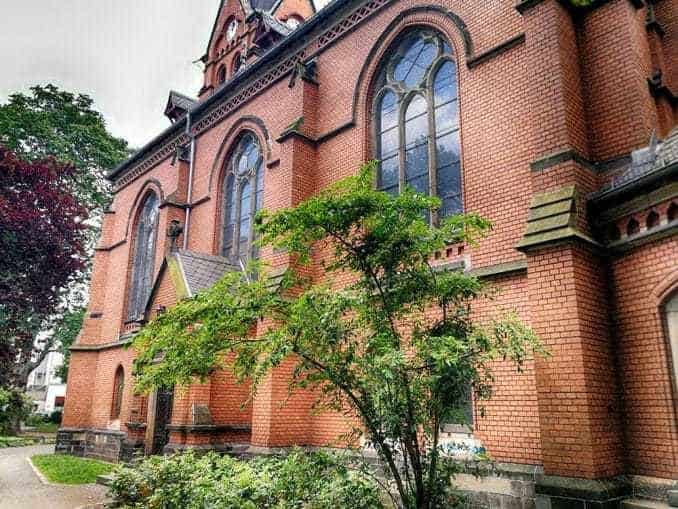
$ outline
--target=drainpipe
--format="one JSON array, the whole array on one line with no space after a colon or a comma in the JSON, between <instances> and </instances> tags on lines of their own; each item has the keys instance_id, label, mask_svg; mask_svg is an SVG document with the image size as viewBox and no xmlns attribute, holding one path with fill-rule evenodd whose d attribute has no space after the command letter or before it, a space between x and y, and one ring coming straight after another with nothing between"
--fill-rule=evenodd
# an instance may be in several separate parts
<instances>
[{"instance_id":1,"label":"drainpipe","mask_svg":"<svg viewBox=\"0 0 678 509\"><path fill-rule=\"evenodd\" d=\"M185 251L188 247L188 243L190 228L190 220L192 205L192 196L195 161L195 157L196 141L195 136L191 132L191 113L190 110L187 114L186 133L190 139L190 157L188 182L187 201L185 217L185 221L183 245Z\"/></svg>"}]
</instances>

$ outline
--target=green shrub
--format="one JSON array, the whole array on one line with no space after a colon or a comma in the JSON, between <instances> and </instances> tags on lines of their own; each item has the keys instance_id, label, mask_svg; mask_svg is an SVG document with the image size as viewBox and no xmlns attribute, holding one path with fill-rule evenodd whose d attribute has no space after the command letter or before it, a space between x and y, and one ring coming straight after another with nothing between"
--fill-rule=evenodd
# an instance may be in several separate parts
<instances>
[{"instance_id":1,"label":"green shrub","mask_svg":"<svg viewBox=\"0 0 678 509\"><path fill-rule=\"evenodd\" d=\"M61 424L62 418L62 411L58 410L55 410L49 415L48 422L55 424Z\"/></svg>"},{"instance_id":2,"label":"green shrub","mask_svg":"<svg viewBox=\"0 0 678 509\"><path fill-rule=\"evenodd\" d=\"M0 435L13 435L18 431L19 423L29 415L30 401L23 393L15 389L9 389L0 387Z\"/></svg>"},{"instance_id":3,"label":"green shrub","mask_svg":"<svg viewBox=\"0 0 678 509\"><path fill-rule=\"evenodd\" d=\"M198 457L191 452L167 457L150 457L134 467L119 467L110 486L115 506L127 508L190 509L220 508L227 509L255 509L264 508L287 509L384 509L383 494L364 472L352 469L336 455L325 453L308 453L296 451L284 457L261 458L245 461L211 453Z\"/></svg>"}]
</instances>

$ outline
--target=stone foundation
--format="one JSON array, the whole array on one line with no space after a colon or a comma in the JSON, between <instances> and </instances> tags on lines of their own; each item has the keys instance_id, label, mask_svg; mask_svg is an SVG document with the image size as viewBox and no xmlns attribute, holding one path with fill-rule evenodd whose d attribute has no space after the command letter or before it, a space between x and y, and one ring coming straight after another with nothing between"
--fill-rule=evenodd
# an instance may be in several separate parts
<instances>
[{"instance_id":1,"label":"stone foundation","mask_svg":"<svg viewBox=\"0 0 678 509\"><path fill-rule=\"evenodd\" d=\"M130 461L141 452L143 455L143 443L136 440L129 440L124 432L107 430L97 430L74 428L60 428L57 434L55 454L65 454L113 462Z\"/></svg>"}]
</instances>

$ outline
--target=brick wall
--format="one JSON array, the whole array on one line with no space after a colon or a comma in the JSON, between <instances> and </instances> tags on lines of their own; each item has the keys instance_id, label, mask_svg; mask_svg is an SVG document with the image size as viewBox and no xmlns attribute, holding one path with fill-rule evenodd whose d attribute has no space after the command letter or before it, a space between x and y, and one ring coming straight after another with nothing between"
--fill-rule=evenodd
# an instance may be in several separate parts
<instances>
[{"instance_id":1,"label":"brick wall","mask_svg":"<svg viewBox=\"0 0 678 509\"><path fill-rule=\"evenodd\" d=\"M676 407L671 385L668 344L664 333L660 306L673 289L678 288L678 240L674 238L652 243L613 260L611 264L615 291L614 300L616 307L614 314L616 325L615 336L624 404L625 447L630 468L634 474L673 478L678 477L678 437Z\"/></svg>"}]
</instances>

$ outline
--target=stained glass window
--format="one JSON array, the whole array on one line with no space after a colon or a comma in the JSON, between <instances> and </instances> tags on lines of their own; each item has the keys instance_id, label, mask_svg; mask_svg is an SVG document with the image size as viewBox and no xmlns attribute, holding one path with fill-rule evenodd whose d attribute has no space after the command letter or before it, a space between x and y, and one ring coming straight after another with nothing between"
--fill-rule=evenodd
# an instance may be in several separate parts
<instances>
[{"instance_id":1,"label":"stained glass window","mask_svg":"<svg viewBox=\"0 0 678 509\"><path fill-rule=\"evenodd\" d=\"M450 45L438 34L430 30L420 29L408 33L395 45L395 49L383 66L377 84L375 113L377 157L380 162L378 177L378 185L380 189L396 195L404 186L409 186L418 192L426 194L433 192L441 199L442 205L437 214L439 218L462 212L463 207L459 126L459 115L457 81L457 70Z\"/></svg>"},{"instance_id":2,"label":"stained glass window","mask_svg":"<svg viewBox=\"0 0 678 509\"><path fill-rule=\"evenodd\" d=\"M143 319L146 305L152 289L158 224L159 208L159 201L156 193L149 193L144 201L137 221L131 282L129 295L128 316L129 320L139 320Z\"/></svg>"},{"instance_id":3,"label":"stained glass window","mask_svg":"<svg viewBox=\"0 0 678 509\"><path fill-rule=\"evenodd\" d=\"M240 139L228 162L228 170L224 183L224 203L222 255L236 261L246 262L249 258L257 256L256 248L253 244L254 240L253 221L255 215L261 208L263 204L263 184L264 180L263 160L259 144L254 136L248 133Z\"/></svg>"}]
</instances>

